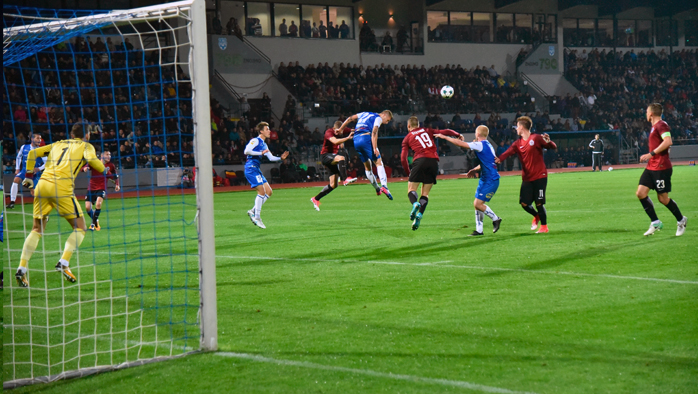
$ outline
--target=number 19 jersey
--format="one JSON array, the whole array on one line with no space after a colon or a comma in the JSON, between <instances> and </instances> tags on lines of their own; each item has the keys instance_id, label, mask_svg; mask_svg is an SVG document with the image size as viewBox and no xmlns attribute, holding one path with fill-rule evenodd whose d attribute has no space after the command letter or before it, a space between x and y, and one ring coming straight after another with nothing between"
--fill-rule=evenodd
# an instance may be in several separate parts
<instances>
[{"instance_id":1,"label":"number 19 jersey","mask_svg":"<svg viewBox=\"0 0 698 394\"><path fill-rule=\"evenodd\" d=\"M437 147L433 135L435 133L441 133L450 136L457 137L460 135L454 131L449 129L441 130L436 130L428 128L418 128L409 132L403 140L402 145L403 150L410 147L414 152L413 160L425 157L430 158L438 159Z\"/></svg>"}]
</instances>

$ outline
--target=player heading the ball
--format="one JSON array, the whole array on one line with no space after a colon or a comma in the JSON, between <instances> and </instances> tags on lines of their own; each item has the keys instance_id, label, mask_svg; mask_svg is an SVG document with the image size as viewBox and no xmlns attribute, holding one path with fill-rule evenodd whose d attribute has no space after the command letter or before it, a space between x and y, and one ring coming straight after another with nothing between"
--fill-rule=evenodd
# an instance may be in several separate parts
<instances>
[{"instance_id":1,"label":"player heading the ball","mask_svg":"<svg viewBox=\"0 0 698 394\"><path fill-rule=\"evenodd\" d=\"M38 157L47 157L45 169L34 192L33 215L33 227L24 243L16 276L17 283L21 287L28 287L27 272L28 263L38 244L43 232L44 226L51 211L57 207L59 215L66 219L73 229L65 243L64 252L55 267L69 282L76 282L76 278L69 268L69 262L74 252L82 242L85 236L86 229L84 217L79 204L74 194L75 178L86 162L95 170L101 173L105 172L105 166L96 156L94 147L89 143L89 133L85 133L84 124L76 123L70 131L71 139L61 141L32 150L28 155L27 164L27 176L23 182L26 187L34 189L33 174L34 165Z\"/></svg>"},{"instance_id":2,"label":"player heading the ball","mask_svg":"<svg viewBox=\"0 0 698 394\"><path fill-rule=\"evenodd\" d=\"M378 196L383 192L391 201L393 198L387 187L387 176L385 170L377 144L378 138L378 132L381 124L386 124L392 120L394 114L389 110L385 110L379 114L371 112L364 112L353 115L345 120L338 129L344 129L351 122L356 122L354 137L354 147L365 167L365 173L367 178L373 186ZM381 186L378 186L372 171L372 161L375 162Z\"/></svg>"}]
</instances>

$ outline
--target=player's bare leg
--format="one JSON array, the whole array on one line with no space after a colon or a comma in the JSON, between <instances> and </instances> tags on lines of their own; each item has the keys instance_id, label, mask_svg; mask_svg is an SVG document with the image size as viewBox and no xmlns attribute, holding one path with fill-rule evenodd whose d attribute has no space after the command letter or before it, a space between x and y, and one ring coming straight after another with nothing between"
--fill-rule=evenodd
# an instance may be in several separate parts
<instances>
[{"instance_id":1,"label":"player's bare leg","mask_svg":"<svg viewBox=\"0 0 698 394\"><path fill-rule=\"evenodd\" d=\"M20 265L17 270L15 277L19 286L22 287L28 287L29 283L27 279L27 274L28 262L36 249L42 236L45 225L48 220L48 215L42 219L34 218L32 230L25 240L20 259Z\"/></svg>"},{"instance_id":2,"label":"player's bare leg","mask_svg":"<svg viewBox=\"0 0 698 394\"><path fill-rule=\"evenodd\" d=\"M85 209L88 215L92 219L92 223L89 228L93 232L95 228L94 223L92 208L92 203L89 201L85 201Z\"/></svg>"},{"instance_id":3,"label":"player's bare leg","mask_svg":"<svg viewBox=\"0 0 698 394\"><path fill-rule=\"evenodd\" d=\"M70 270L69 265L70 260L73 254L78 248L84 239L86 231L86 226L84 217L78 217L73 219L66 219L71 225L73 227L73 231L66 241L62 257L56 265L55 267L56 271L62 272L63 276L69 281L73 283L76 282L76 278Z\"/></svg>"},{"instance_id":4,"label":"player's bare leg","mask_svg":"<svg viewBox=\"0 0 698 394\"><path fill-rule=\"evenodd\" d=\"M493 223L493 233L495 233L499 230L502 219L495 214L485 203L484 201L476 198L473 203L475 209L480 212L492 219ZM483 232L483 228L479 228L478 229L476 225L476 230L481 233ZM481 224L481 220L480 223L476 223L477 226ZM482 215L476 215L478 218Z\"/></svg>"},{"instance_id":5,"label":"player's bare leg","mask_svg":"<svg viewBox=\"0 0 698 394\"><path fill-rule=\"evenodd\" d=\"M15 206L16 198L18 194L19 190L19 185L21 182L21 178L17 177L15 177L11 186L10 201L6 207L8 209L13 209Z\"/></svg>"},{"instance_id":6,"label":"player's bare leg","mask_svg":"<svg viewBox=\"0 0 698 394\"><path fill-rule=\"evenodd\" d=\"M638 188L636 192L636 195L640 201L645 211L649 217L651 221L650 228L643 234L647 236L651 235L663 228L663 224L658 218L652 201L648 195L650 189L646 186L642 185L638 185ZM663 193L658 195L660 202L663 200L668 203L668 193Z\"/></svg>"}]
</instances>

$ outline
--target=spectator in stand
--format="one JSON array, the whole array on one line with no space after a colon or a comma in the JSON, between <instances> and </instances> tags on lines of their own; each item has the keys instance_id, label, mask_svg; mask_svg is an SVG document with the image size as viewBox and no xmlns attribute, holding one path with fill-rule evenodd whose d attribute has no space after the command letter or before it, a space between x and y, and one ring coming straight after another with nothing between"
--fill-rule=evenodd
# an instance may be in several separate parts
<instances>
[{"instance_id":1,"label":"spectator in stand","mask_svg":"<svg viewBox=\"0 0 698 394\"><path fill-rule=\"evenodd\" d=\"M298 28L294 21L292 19L288 32L288 36L293 37L297 37L298 35Z\"/></svg>"},{"instance_id":2,"label":"spectator in stand","mask_svg":"<svg viewBox=\"0 0 698 394\"><path fill-rule=\"evenodd\" d=\"M279 26L279 36L281 36L283 37L288 35L288 27L286 24L286 18L282 19L282 23Z\"/></svg>"},{"instance_id":3,"label":"spectator in stand","mask_svg":"<svg viewBox=\"0 0 698 394\"><path fill-rule=\"evenodd\" d=\"M212 25L213 33L217 35L221 35L223 27L220 18L220 13L217 13L215 17L213 18Z\"/></svg>"},{"instance_id":4,"label":"spectator in stand","mask_svg":"<svg viewBox=\"0 0 698 394\"><path fill-rule=\"evenodd\" d=\"M327 28L324 24L322 20L320 20L318 29L320 38L327 38Z\"/></svg>"},{"instance_id":5,"label":"spectator in stand","mask_svg":"<svg viewBox=\"0 0 698 394\"><path fill-rule=\"evenodd\" d=\"M340 38L345 39L349 38L350 29L349 27L343 19L341 26L340 24L339 29Z\"/></svg>"}]
</instances>

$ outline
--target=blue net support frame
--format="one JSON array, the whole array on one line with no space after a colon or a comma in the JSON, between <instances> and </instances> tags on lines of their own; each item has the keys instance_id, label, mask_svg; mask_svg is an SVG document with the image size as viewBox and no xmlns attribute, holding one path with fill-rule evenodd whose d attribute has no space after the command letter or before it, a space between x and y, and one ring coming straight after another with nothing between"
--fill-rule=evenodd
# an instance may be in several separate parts
<instances>
[{"instance_id":1,"label":"blue net support frame","mask_svg":"<svg viewBox=\"0 0 698 394\"><path fill-rule=\"evenodd\" d=\"M9 279L4 293L3 386L9 388L130 366L217 348L217 327L215 307L215 255L211 169L210 126L204 0L195 0L130 10L105 12L56 10L3 6L3 159L5 166L14 170L18 152L35 133L47 144L69 139L72 126L81 123L97 153L110 152L122 189L116 193L109 185L99 216L100 231L88 232L69 264L78 282L68 283L53 268L73 227L54 210L28 266L29 288L21 288ZM13 278L25 240L32 227L32 197L28 190L19 190L16 208L4 210L4 278ZM75 179L75 195L81 203L90 176L81 173ZM3 175L5 196L10 191L15 171Z\"/></svg>"}]
</instances>

